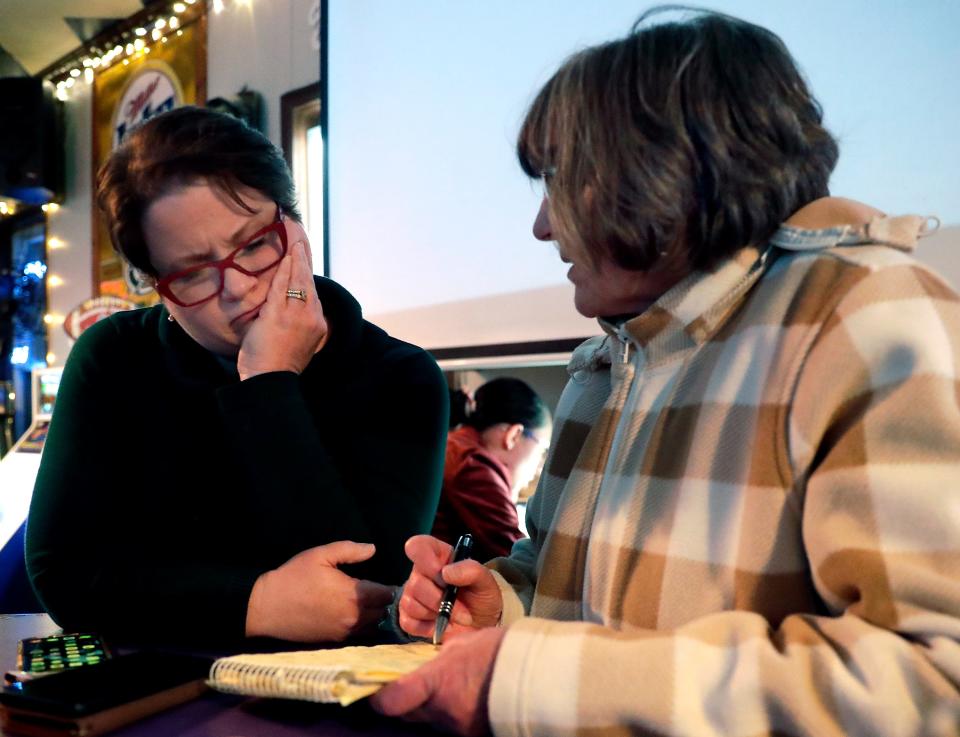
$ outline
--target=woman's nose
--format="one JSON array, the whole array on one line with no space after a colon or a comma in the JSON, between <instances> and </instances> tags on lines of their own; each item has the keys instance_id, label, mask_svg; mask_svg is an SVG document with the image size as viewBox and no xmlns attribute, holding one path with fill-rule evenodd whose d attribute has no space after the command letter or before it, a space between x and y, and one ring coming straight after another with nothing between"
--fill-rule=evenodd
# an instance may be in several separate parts
<instances>
[{"instance_id":1,"label":"woman's nose","mask_svg":"<svg viewBox=\"0 0 960 737\"><path fill-rule=\"evenodd\" d=\"M239 300L256 285L260 277L246 274L233 267L226 267L223 272L223 288L222 293L229 299Z\"/></svg>"},{"instance_id":2,"label":"woman's nose","mask_svg":"<svg viewBox=\"0 0 960 737\"><path fill-rule=\"evenodd\" d=\"M549 199L545 196L542 200L536 217L533 226L533 234L538 240L545 241L550 241L554 239L549 218Z\"/></svg>"}]
</instances>

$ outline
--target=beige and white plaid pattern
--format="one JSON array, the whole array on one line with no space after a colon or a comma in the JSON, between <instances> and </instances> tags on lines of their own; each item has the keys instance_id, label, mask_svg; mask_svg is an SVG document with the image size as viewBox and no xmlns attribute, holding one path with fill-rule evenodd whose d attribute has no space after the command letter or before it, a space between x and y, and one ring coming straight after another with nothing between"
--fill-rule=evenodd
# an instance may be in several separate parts
<instances>
[{"instance_id":1,"label":"beige and white plaid pattern","mask_svg":"<svg viewBox=\"0 0 960 737\"><path fill-rule=\"evenodd\" d=\"M488 705L497 735L678 735L752 737L763 735L954 735L960 733L960 301L954 292L905 253L886 246L864 244L815 250L745 249L712 275L692 275L646 313L578 348L570 364L571 380L559 403L549 463L527 514L530 539L517 542L511 557L491 562L504 589L506 635L497 660ZM903 246L913 246L921 220Z\"/></svg>"}]
</instances>

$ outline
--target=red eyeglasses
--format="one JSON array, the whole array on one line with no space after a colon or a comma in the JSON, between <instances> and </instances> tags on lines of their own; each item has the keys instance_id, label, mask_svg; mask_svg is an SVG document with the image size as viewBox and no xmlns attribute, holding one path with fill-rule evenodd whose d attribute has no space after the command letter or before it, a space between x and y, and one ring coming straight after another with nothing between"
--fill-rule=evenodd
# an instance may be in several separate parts
<instances>
[{"instance_id":1,"label":"red eyeglasses","mask_svg":"<svg viewBox=\"0 0 960 737\"><path fill-rule=\"evenodd\" d=\"M268 226L258 231L242 245L223 259L199 264L163 277L157 281L156 288L159 293L182 307L192 307L208 301L220 294L224 287L224 276L227 268L233 268L246 275L257 276L276 266L286 254L288 245L282 210L278 204L275 220Z\"/></svg>"}]
</instances>

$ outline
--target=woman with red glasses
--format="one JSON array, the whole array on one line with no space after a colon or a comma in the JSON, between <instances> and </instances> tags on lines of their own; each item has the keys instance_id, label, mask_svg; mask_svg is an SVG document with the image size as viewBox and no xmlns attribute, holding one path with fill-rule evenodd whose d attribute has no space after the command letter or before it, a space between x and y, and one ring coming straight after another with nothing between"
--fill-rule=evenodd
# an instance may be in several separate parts
<instances>
[{"instance_id":1,"label":"woman with red glasses","mask_svg":"<svg viewBox=\"0 0 960 737\"><path fill-rule=\"evenodd\" d=\"M387 584L401 583L408 569L402 545L411 534L429 531L441 486L448 392L440 371L427 352L393 338L363 319L359 305L342 286L313 274L308 237L300 223L290 173L279 151L261 134L228 115L188 106L158 116L130 134L99 172L98 199L117 251L157 287L161 305L111 316L83 333L69 356L33 498L28 525L27 558L31 580L45 608L63 627L138 635L159 630L177 637L269 636L301 641L342 639L379 619L393 592Z\"/></svg>"}]
</instances>

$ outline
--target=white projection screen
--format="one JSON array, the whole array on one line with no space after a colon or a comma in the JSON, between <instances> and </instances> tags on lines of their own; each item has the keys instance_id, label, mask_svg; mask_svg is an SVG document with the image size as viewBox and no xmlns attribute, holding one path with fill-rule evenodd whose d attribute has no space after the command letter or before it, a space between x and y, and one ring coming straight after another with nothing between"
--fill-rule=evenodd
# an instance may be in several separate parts
<instances>
[{"instance_id":1,"label":"white projection screen","mask_svg":"<svg viewBox=\"0 0 960 737\"><path fill-rule=\"evenodd\" d=\"M326 0L324 47L327 134L329 275L354 293L368 318L394 335L434 351L441 359L559 353L599 328L573 311L572 291L553 246L535 240L530 232L540 195L517 166L513 144L527 104L559 63L572 51L623 34L646 5L617 0ZM928 0L909 4L891 0L809 0L803 3L721 0L711 6L774 29L793 52L825 110L827 125L840 141L841 159L831 183L832 193L865 201L892 213L915 212L940 216L942 231L919 251L957 283L960 279L960 147L955 123L960 117L960 43L960 3Z\"/></svg>"}]
</instances>

